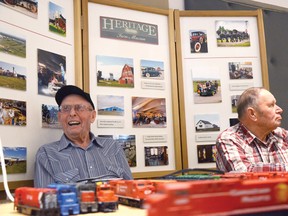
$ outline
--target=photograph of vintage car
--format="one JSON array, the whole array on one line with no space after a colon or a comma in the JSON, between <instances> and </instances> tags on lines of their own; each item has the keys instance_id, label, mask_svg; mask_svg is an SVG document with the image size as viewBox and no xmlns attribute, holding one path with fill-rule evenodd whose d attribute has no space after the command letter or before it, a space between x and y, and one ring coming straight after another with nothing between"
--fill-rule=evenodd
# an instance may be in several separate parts
<instances>
[{"instance_id":1,"label":"photograph of vintage car","mask_svg":"<svg viewBox=\"0 0 288 216\"><path fill-rule=\"evenodd\" d=\"M141 76L142 78L151 79L159 79L163 80L164 78L164 62L160 61L143 60L142 59L140 63L141 65Z\"/></svg>"},{"instance_id":2,"label":"photograph of vintage car","mask_svg":"<svg viewBox=\"0 0 288 216\"><path fill-rule=\"evenodd\" d=\"M195 104L216 103L221 103L222 101L222 94L221 87L220 72L218 67L207 65L210 64L205 62L201 65L195 65L192 69L192 78L193 96L194 102Z\"/></svg>"},{"instance_id":3,"label":"photograph of vintage car","mask_svg":"<svg viewBox=\"0 0 288 216\"><path fill-rule=\"evenodd\" d=\"M241 20L237 21L216 21L216 28L217 46L220 47L250 47L250 37L248 29L248 21L244 20Z\"/></svg>"},{"instance_id":4,"label":"photograph of vintage car","mask_svg":"<svg viewBox=\"0 0 288 216\"><path fill-rule=\"evenodd\" d=\"M191 53L206 53L208 52L207 39L207 35L206 30L190 30L189 33Z\"/></svg>"},{"instance_id":5,"label":"photograph of vintage car","mask_svg":"<svg viewBox=\"0 0 288 216\"><path fill-rule=\"evenodd\" d=\"M213 96L217 93L218 89L218 85L219 85L217 80L213 81L215 82L210 81L206 81L200 82L197 83L197 93L201 96Z\"/></svg>"}]
</instances>

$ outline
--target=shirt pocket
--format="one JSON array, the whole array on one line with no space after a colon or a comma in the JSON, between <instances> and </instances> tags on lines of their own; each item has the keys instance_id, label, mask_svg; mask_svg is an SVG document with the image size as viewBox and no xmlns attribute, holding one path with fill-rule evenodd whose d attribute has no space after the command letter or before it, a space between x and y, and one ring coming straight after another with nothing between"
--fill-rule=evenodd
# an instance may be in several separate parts
<instances>
[{"instance_id":1,"label":"shirt pocket","mask_svg":"<svg viewBox=\"0 0 288 216\"><path fill-rule=\"evenodd\" d=\"M80 180L79 170L76 168L74 169L72 169L61 173L55 174L54 178L56 183L63 183L76 182Z\"/></svg>"}]
</instances>

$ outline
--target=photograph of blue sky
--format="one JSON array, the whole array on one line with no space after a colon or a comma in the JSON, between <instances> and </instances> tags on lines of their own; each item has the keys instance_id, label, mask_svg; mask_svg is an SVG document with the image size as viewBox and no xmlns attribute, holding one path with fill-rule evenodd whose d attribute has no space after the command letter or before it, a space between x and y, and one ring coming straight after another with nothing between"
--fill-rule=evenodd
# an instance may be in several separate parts
<instances>
[{"instance_id":1,"label":"photograph of blue sky","mask_svg":"<svg viewBox=\"0 0 288 216\"><path fill-rule=\"evenodd\" d=\"M26 160L27 158L27 148L25 147L13 147L15 148L9 147L3 147L4 158L13 158L17 159L16 158L20 160Z\"/></svg>"}]
</instances>

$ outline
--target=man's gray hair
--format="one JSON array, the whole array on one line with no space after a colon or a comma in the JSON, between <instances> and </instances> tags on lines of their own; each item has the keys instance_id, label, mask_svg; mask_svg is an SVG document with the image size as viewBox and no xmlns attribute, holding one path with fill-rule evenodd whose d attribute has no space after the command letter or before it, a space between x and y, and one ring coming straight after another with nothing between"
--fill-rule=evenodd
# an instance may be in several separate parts
<instances>
[{"instance_id":1,"label":"man's gray hair","mask_svg":"<svg viewBox=\"0 0 288 216\"><path fill-rule=\"evenodd\" d=\"M237 107L238 119L240 120L245 114L248 107L253 107L251 108L258 109L257 104L260 92L266 88L260 87L252 87L247 89L240 95L240 96L237 102Z\"/></svg>"}]
</instances>

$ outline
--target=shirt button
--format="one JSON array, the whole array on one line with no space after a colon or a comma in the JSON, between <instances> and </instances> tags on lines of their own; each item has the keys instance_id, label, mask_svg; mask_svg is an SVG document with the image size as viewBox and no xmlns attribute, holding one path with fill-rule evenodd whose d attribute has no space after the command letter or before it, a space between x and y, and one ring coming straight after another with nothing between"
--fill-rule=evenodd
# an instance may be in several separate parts
<instances>
[{"instance_id":1,"label":"shirt button","mask_svg":"<svg viewBox=\"0 0 288 216\"><path fill-rule=\"evenodd\" d=\"M68 181L68 178L66 178L66 181Z\"/></svg>"},{"instance_id":2,"label":"shirt button","mask_svg":"<svg viewBox=\"0 0 288 216\"><path fill-rule=\"evenodd\" d=\"M90 166L90 169L92 169L92 166Z\"/></svg>"}]
</instances>

